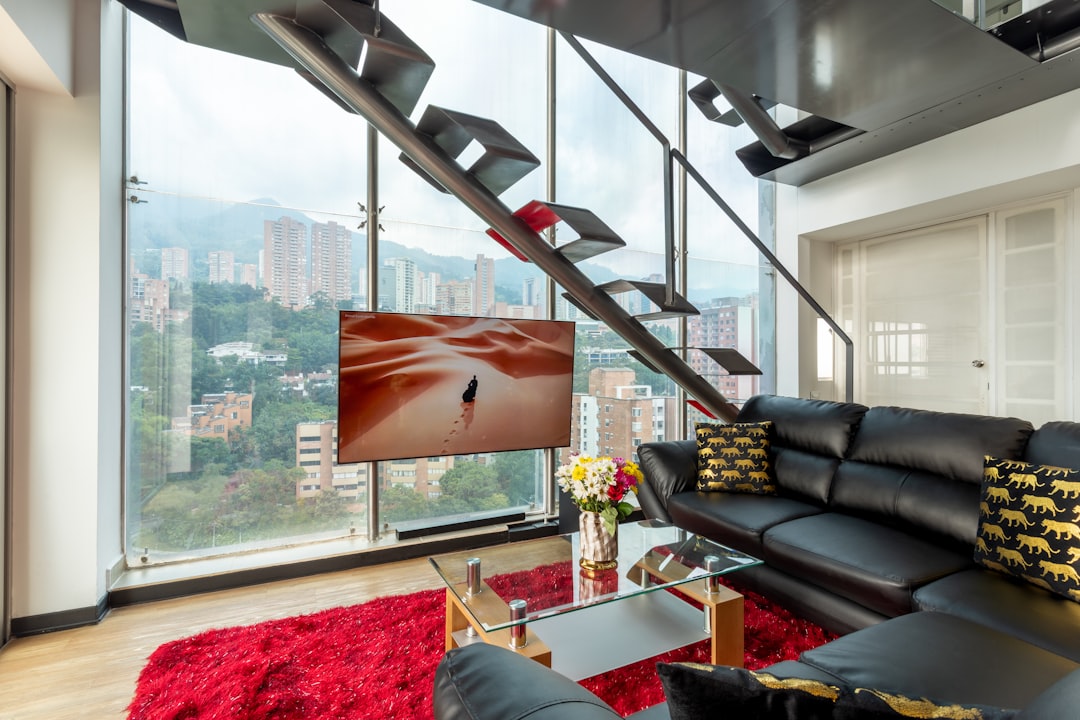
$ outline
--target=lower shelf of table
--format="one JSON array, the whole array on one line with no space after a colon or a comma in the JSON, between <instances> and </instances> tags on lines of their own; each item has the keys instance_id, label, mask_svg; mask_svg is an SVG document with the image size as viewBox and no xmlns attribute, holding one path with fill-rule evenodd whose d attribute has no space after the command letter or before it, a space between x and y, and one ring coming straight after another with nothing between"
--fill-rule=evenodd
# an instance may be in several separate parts
<instances>
[{"instance_id":1,"label":"lower shelf of table","mask_svg":"<svg viewBox=\"0 0 1080 720\"><path fill-rule=\"evenodd\" d=\"M575 681L609 671L665 652L711 638L704 628L704 612L668 592L659 591L534 621L528 624L530 634L542 639L550 655L551 668ZM480 636L469 636L464 629L453 632L454 644L461 645L484 641Z\"/></svg>"}]
</instances>

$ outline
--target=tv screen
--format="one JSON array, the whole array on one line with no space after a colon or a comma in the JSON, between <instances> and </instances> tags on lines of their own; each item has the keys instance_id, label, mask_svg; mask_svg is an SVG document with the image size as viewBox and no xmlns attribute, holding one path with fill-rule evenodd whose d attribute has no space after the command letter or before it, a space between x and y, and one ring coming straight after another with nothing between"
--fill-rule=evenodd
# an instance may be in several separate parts
<instances>
[{"instance_id":1,"label":"tv screen","mask_svg":"<svg viewBox=\"0 0 1080 720\"><path fill-rule=\"evenodd\" d=\"M339 368L338 463L347 463L568 446L570 438L574 345L574 323L561 321L352 311L340 312Z\"/></svg>"}]
</instances>

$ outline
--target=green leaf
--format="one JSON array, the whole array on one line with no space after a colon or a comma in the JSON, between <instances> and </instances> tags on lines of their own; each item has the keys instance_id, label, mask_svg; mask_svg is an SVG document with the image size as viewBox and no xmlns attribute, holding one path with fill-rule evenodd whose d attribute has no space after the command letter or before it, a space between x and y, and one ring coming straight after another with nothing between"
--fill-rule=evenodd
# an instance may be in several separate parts
<instances>
[{"instance_id":1,"label":"green leaf","mask_svg":"<svg viewBox=\"0 0 1080 720\"><path fill-rule=\"evenodd\" d=\"M627 502L620 502L617 506L617 510L619 519L624 519L630 516L630 515L634 510L634 506Z\"/></svg>"},{"instance_id":2,"label":"green leaf","mask_svg":"<svg viewBox=\"0 0 1080 720\"><path fill-rule=\"evenodd\" d=\"M607 532L610 536L615 536L617 521L619 513L615 506L609 505L600 514L604 527Z\"/></svg>"}]
</instances>

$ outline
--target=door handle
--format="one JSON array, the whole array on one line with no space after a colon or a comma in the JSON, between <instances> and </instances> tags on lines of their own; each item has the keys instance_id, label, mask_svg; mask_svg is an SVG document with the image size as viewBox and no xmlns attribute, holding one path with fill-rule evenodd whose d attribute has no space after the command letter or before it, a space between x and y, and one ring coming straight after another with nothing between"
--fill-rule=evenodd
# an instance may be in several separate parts
<instances>
[{"instance_id":1,"label":"door handle","mask_svg":"<svg viewBox=\"0 0 1080 720\"><path fill-rule=\"evenodd\" d=\"M977 359L972 361L972 366L976 368L981 368L985 366L985 362L983 360Z\"/></svg>"}]
</instances>

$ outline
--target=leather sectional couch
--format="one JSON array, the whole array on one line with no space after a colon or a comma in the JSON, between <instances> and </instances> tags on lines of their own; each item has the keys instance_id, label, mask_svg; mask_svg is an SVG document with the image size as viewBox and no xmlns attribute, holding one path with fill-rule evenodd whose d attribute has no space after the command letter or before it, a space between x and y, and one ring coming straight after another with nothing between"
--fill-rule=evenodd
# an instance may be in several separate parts
<instances>
[{"instance_id":1,"label":"leather sectional couch","mask_svg":"<svg viewBox=\"0 0 1080 720\"><path fill-rule=\"evenodd\" d=\"M761 558L766 564L734 575L733 579L843 636L794 660L765 669L779 678L805 678L848 687L868 688L944 702L1031 709L1021 717L1080 717L1080 603L974 561L979 540L985 456L1049 466L1080 468L1080 423L1051 422L1036 430L1024 420L756 395L744 405L735 423L773 422L769 457L778 491L773 495L697 491L698 457L695 439L641 445L639 455L646 482L638 496L646 516L665 520ZM461 692L467 666L484 662L496 648L447 656L436 683L437 718L524 717L562 717L611 717L608 710L566 688L568 702L538 702L526 713L488 715ZM526 682L534 695L549 682L562 686L560 677L527 666L514 685ZM667 717L665 707L649 711L649 717ZM1069 510L1064 491L1056 502ZM504 679L509 665L498 663Z\"/></svg>"}]
</instances>

